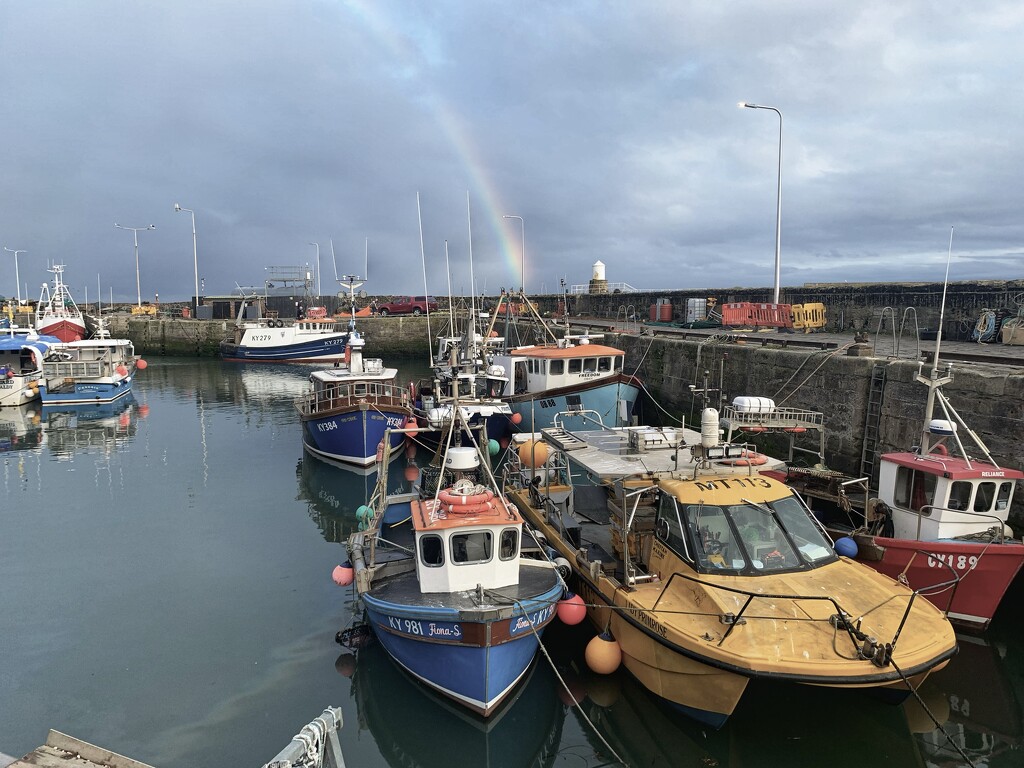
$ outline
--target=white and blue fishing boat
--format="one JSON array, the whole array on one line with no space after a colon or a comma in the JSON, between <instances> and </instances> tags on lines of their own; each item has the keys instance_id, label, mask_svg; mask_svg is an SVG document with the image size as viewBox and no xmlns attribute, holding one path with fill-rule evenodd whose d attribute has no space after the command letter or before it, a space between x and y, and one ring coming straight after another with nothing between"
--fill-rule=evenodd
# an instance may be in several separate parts
<instances>
[{"instance_id":1,"label":"white and blue fishing boat","mask_svg":"<svg viewBox=\"0 0 1024 768\"><path fill-rule=\"evenodd\" d=\"M349 331L343 362L334 367L314 371L309 377L311 391L295 403L302 426L302 441L307 450L319 457L359 467L368 467L383 459L384 444L390 440L390 448L399 448L406 436L397 430L405 427L412 414L409 389L396 383L398 372L396 368L385 367L381 359L363 357L364 340L353 327ZM400 452L392 451L389 456L397 456Z\"/></svg>"},{"instance_id":2,"label":"white and blue fishing boat","mask_svg":"<svg viewBox=\"0 0 1024 768\"><path fill-rule=\"evenodd\" d=\"M40 386L44 358L52 345L60 343L59 339L53 336L39 335L27 329L20 330L15 327L8 327L0 336L0 407L19 406L33 401L39 398Z\"/></svg>"},{"instance_id":3,"label":"white and blue fishing boat","mask_svg":"<svg viewBox=\"0 0 1024 768\"><path fill-rule=\"evenodd\" d=\"M396 663L427 686L485 717L494 712L525 676L533 660L544 628L553 618L564 589L562 578L551 563L522 557L523 519L513 505L498 492L485 454L475 441L473 446L446 445L441 466L419 493L387 497L385 484L378 487L367 529L351 535L349 549L356 587L376 637ZM405 547L389 547L404 534L409 540ZM457 435L469 427L464 424L452 432ZM392 528L387 521L402 520Z\"/></svg>"},{"instance_id":4,"label":"white and blue fishing boat","mask_svg":"<svg viewBox=\"0 0 1024 768\"><path fill-rule=\"evenodd\" d=\"M310 307L302 318L287 321L279 318L275 312L263 312L264 300L259 297L247 297L241 301L232 338L220 341L220 352L223 360L237 362L283 363L325 363L340 362L343 358L347 334L344 323L328 315L326 307ZM246 317L250 307L255 308L255 318Z\"/></svg>"},{"instance_id":5,"label":"white and blue fishing boat","mask_svg":"<svg viewBox=\"0 0 1024 768\"><path fill-rule=\"evenodd\" d=\"M146 361L136 358L131 340L109 338L102 329L98 338L55 344L50 347L43 363L43 375L38 387L43 406L62 404L92 404L112 402L130 394L135 370L146 368Z\"/></svg>"}]
</instances>

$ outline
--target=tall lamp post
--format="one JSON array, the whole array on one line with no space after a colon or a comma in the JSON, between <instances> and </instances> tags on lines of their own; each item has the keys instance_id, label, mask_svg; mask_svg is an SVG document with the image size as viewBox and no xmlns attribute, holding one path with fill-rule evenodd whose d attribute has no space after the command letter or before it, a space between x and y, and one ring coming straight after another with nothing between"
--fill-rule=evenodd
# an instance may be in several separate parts
<instances>
[{"instance_id":1,"label":"tall lamp post","mask_svg":"<svg viewBox=\"0 0 1024 768\"><path fill-rule=\"evenodd\" d=\"M134 243L134 249L136 265L137 283L137 306L141 309L141 293L140 282L139 259L138 242L137 235L138 231L155 230L155 225L150 225L143 227L127 227L114 223L115 228L133 231Z\"/></svg>"},{"instance_id":2,"label":"tall lamp post","mask_svg":"<svg viewBox=\"0 0 1024 768\"><path fill-rule=\"evenodd\" d=\"M195 216L193 210L181 207L179 203L175 203L174 208L175 212L187 212L191 214L192 224L194 259L195 281L195 315L198 315L199 289L198 267L197 258L197 246L196 233Z\"/></svg>"},{"instance_id":3,"label":"tall lamp post","mask_svg":"<svg viewBox=\"0 0 1024 768\"><path fill-rule=\"evenodd\" d=\"M21 305L22 301L20 291L20 277L18 269L18 254L26 252L24 249L10 249L5 246L3 250L14 253L16 270L17 292L18 304Z\"/></svg>"},{"instance_id":4,"label":"tall lamp post","mask_svg":"<svg viewBox=\"0 0 1024 768\"><path fill-rule=\"evenodd\" d=\"M319 298L322 294L321 291L320 268L320 251L319 244L315 242L308 243L316 247L317 269L317 294Z\"/></svg>"},{"instance_id":5,"label":"tall lamp post","mask_svg":"<svg viewBox=\"0 0 1024 768\"><path fill-rule=\"evenodd\" d=\"M525 224L522 216L515 215L504 215L503 218L508 219L518 219L521 224L521 242L522 246L521 267L521 279L522 283L521 288L525 293Z\"/></svg>"},{"instance_id":6,"label":"tall lamp post","mask_svg":"<svg viewBox=\"0 0 1024 768\"><path fill-rule=\"evenodd\" d=\"M779 116L778 178L777 185L777 206L776 243L774 277L774 286L773 303L778 304L780 294L781 213L782 167L783 143L783 116L779 109L771 106L759 105L740 101L739 108L762 109L773 111Z\"/></svg>"}]
</instances>

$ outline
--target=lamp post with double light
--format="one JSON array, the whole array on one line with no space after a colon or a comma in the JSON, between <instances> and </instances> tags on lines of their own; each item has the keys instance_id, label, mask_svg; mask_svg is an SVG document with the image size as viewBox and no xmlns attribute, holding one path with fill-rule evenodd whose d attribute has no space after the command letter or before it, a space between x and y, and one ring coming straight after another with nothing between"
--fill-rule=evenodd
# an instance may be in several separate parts
<instances>
[{"instance_id":1,"label":"lamp post with double light","mask_svg":"<svg viewBox=\"0 0 1024 768\"><path fill-rule=\"evenodd\" d=\"M197 244L195 218L194 211L190 209L181 207L179 203L175 203L174 208L175 212L186 212L191 213L194 257L195 291L195 297L194 316L198 316L199 288L198 266L197 257Z\"/></svg>"},{"instance_id":2,"label":"lamp post with double light","mask_svg":"<svg viewBox=\"0 0 1024 768\"><path fill-rule=\"evenodd\" d=\"M137 235L138 231L155 230L155 225L148 225L144 227L127 227L114 223L115 228L126 230L133 231L134 245L134 250L136 265L137 287L137 306L141 309L141 297L140 276L139 261L138 240Z\"/></svg>"},{"instance_id":3,"label":"lamp post with double light","mask_svg":"<svg viewBox=\"0 0 1024 768\"><path fill-rule=\"evenodd\" d=\"M521 224L521 245L522 249L521 264L521 279L522 283L521 288L525 293L525 225L523 217L516 215L504 215L503 218L508 219L518 219Z\"/></svg>"},{"instance_id":4,"label":"lamp post with double light","mask_svg":"<svg viewBox=\"0 0 1024 768\"><path fill-rule=\"evenodd\" d=\"M776 239L773 303L778 304L780 296L780 268L781 262L780 258L781 246L781 200L782 178L783 134L783 117L781 111L775 107L744 102L740 102L738 106L744 108L769 110L775 112L779 118L778 172L777 183L777 206Z\"/></svg>"}]
</instances>

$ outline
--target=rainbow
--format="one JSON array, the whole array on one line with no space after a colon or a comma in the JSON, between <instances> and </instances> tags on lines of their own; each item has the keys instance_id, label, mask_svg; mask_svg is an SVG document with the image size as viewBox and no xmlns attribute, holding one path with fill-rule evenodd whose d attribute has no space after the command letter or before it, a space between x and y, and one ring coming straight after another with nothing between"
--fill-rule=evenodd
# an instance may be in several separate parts
<instances>
[{"instance_id":1,"label":"rainbow","mask_svg":"<svg viewBox=\"0 0 1024 768\"><path fill-rule=\"evenodd\" d=\"M499 244L499 251L511 285L520 285L522 272L522 254L521 231L517 220L506 220L502 218L510 210L502 202L498 189L485 171L487 166L481 157L479 148L457 113L436 96L431 96L427 101L439 127L459 158L470 182L470 200L474 208L482 202L485 223ZM370 0L349 0L342 6L379 41L396 61L412 63L421 60L426 54L414 48L411 36L398 34L395 25ZM474 226L477 221L474 209Z\"/></svg>"}]
</instances>

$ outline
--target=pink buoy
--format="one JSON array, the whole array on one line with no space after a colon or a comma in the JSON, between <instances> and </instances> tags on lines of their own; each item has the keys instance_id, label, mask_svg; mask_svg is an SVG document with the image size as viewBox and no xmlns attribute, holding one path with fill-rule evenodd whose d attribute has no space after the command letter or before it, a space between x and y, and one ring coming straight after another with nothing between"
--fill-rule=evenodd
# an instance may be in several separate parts
<instances>
[{"instance_id":1,"label":"pink buoy","mask_svg":"<svg viewBox=\"0 0 1024 768\"><path fill-rule=\"evenodd\" d=\"M139 370L145 370L148 366L148 362L141 358L136 361L136 368Z\"/></svg>"},{"instance_id":2,"label":"pink buoy","mask_svg":"<svg viewBox=\"0 0 1024 768\"><path fill-rule=\"evenodd\" d=\"M518 413L513 413L510 418L511 423L515 425L519 425L522 421L522 414Z\"/></svg>"},{"instance_id":3,"label":"pink buoy","mask_svg":"<svg viewBox=\"0 0 1024 768\"><path fill-rule=\"evenodd\" d=\"M346 564L336 566L332 573L332 578L335 583L340 586L347 586L352 583L354 576L354 571L350 564L346 563Z\"/></svg>"},{"instance_id":4,"label":"pink buoy","mask_svg":"<svg viewBox=\"0 0 1024 768\"><path fill-rule=\"evenodd\" d=\"M586 617L586 606L582 598L578 595L570 593L566 597L559 601L557 608L557 614L560 620L567 625L575 625L580 623Z\"/></svg>"},{"instance_id":5,"label":"pink buoy","mask_svg":"<svg viewBox=\"0 0 1024 768\"><path fill-rule=\"evenodd\" d=\"M118 375L122 376L126 376L128 372L127 368L123 365L118 365L115 370Z\"/></svg>"},{"instance_id":6,"label":"pink buoy","mask_svg":"<svg viewBox=\"0 0 1024 768\"><path fill-rule=\"evenodd\" d=\"M618 668L621 662L621 648L615 639L608 633L603 633L591 639L585 650L585 659L588 666L593 672L603 675L611 674Z\"/></svg>"}]
</instances>

